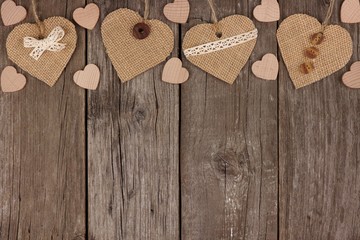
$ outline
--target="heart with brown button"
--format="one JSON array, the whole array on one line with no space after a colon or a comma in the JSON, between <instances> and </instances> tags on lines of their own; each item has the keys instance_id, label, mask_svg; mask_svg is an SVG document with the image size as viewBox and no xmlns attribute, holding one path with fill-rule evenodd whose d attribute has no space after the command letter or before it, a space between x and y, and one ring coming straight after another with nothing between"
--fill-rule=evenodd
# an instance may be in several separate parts
<instances>
[{"instance_id":1,"label":"heart with brown button","mask_svg":"<svg viewBox=\"0 0 360 240\"><path fill-rule=\"evenodd\" d=\"M190 29L185 35L183 44L184 54L189 61L206 72L227 83L231 84L235 81L241 70L247 62L255 46L258 32L253 23L249 18L241 15L231 15L214 24L200 24Z\"/></svg>"},{"instance_id":2,"label":"heart with brown button","mask_svg":"<svg viewBox=\"0 0 360 240\"><path fill-rule=\"evenodd\" d=\"M174 46L174 36L172 30L164 23L158 20L144 20L138 13L128 9L118 9L107 16L103 22L101 28L103 40L105 46L109 57L118 74L119 78L123 82L129 81L138 75L154 67L164 61L165 61L172 51Z\"/></svg>"},{"instance_id":3,"label":"heart with brown button","mask_svg":"<svg viewBox=\"0 0 360 240\"><path fill-rule=\"evenodd\" d=\"M44 33L42 35L39 25L27 23L17 26L8 36L6 44L7 53L10 60L16 64L22 69L31 75L51 86L55 84L68 63L76 47L77 35L74 24L62 17L52 17L43 21L42 24Z\"/></svg>"},{"instance_id":4,"label":"heart with brown button","mask_svg":"<svg viewBox=\"0 0 360 240\"><path fill-rule=\"evenodd\" d=\"M287 18L281 23L277 32L278 43L282 54L283 59L287 67L290 76L296 88L300 88L316 82L336 72L345 66L349 61L353 53L352 40L349 32L345 29L337 25L327 25L324 30L321 23L316 18L303 14L296 14Z\"/></svg>"}]
</instances>

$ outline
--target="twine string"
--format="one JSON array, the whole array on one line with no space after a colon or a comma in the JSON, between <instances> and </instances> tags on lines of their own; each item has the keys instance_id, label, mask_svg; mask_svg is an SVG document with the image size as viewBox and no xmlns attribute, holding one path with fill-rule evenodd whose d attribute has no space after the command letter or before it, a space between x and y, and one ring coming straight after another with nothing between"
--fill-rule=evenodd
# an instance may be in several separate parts
<instances>
[{"instance_id":1,"label":"twine string","mask_svg":"<svg viewBox=\"0 0 360 240\"><path fill-rule=\"evenodd\" d=\"M35 18L35 20L38 26L40 34L40 38L44 38L45 32L45 26L44 24L40 19L37 13L37 7L36 0L32 0L32 8L33 14Z\"/></svg>"},{"instance_id":2,"label":"twine string","mask_svg":"<svg viewBox=\"0 0 360 240\"><path fill-rule=\"evenodd\" d=\"M144 20L147 20L149 18L150 12L150 0L145 0L145 5L144 16Z\"/></svg>"},{"instance_id":3,"label":"twine string","mask_svg":"<svg viewBox=\"0 0 360 240\"><path fill-rule=\"evenodd\" d=\"M216 7L214 1L215 0L208 0L208 2L210 6L212 14L212 20L215 24L218 23L218 20L216 12Z\"/></svg>"},{"instance_id":4,"label":"twine string","mask_svg":"<svg viewBox=\"0 0 360 240\"><path fill-rule=\"evenodd\" d=\"M214 24L216 32L216 35L220 38L222 35L222 33L218 23L217 13L216 6L214 2L214 0L207 0L211 9L211 17L212 21Z\"/></svg>"},{"instance_id":5,"label":"twine string","mask_svg":"<svg viewBox=\"0 0 360 240\"><path fill-rule=\"evenodd\" d=\"M330 3L325 19L322 24L322 31L326 30L325 29L329 24L331 17L334 11L335 5L335 0L331 0Z\"/></svg>"}]
</instances>

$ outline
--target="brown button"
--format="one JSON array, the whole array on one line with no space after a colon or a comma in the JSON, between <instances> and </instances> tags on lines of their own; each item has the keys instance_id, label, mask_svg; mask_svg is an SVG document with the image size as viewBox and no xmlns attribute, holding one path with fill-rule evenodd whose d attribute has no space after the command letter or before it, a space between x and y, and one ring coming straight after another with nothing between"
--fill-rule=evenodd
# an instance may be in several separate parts
<instances>
[{"instance_id":1,"label":"brown button","mask_svg":"<svg viewBox=\"0 0 360 240\"><path fill-rule=\"evenodd\" d=\"M306 62L301 65L300 66L300 71L305 74L309 74L310 73L314 70L314 66L313 63L309 62Z\"/></svg>"},{"instance_id":2,"label":"brown button","mask_svg":"<svg viewBox=\"0 0 360 240\"><path fill-rule=\"evenodd\" d=\"M139 23L135 25L133 29L133 36L138 39L143 39L147 38L150 33L150 26L144 23Z\"/></svg>"},{"instance_id":3,"label":"brown button","mask_svg":"<svg viewBox=\"0 0 360 240\"><path fill-rule=\"evenodd\" d=\"M317 45L321 44L324 40L324 38L325 38L323 33L322 32L318 32L320 33L313 34L310 39L311 40L311 44L313 45Z\"/></svg>"},{"instance_id":4,"label":"brown button","mask_svg":"<svg viewBox=\"0 0 360 240\"><path fill-rule=\"evenodd\" d=\"M305 52L305 56L311 59L315 59L319 54L320 53L318 48L314 47L310 47L306 49Z\"/></svg>"}]
</instances>

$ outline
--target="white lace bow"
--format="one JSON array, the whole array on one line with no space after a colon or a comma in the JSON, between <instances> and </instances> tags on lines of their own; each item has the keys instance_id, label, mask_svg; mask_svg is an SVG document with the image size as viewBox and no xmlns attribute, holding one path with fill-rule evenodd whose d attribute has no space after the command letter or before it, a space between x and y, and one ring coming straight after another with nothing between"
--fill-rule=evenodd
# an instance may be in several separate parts
<instances>
[{"instance_id":1,"label":"white lace bow","mask_svg":"<svg viewBox=\"0 0 360 240\"><path fill-rule=\"evenodd\" d=\"M32 37L25 37L24 40L24 47L27 48L34 48L30 55L33 59L38 60L46 50L56 52L60 51L64 49L66 45L62 43L59 43L63 38L65 34L64 30L59 26L56 26L51 32L48 36L47 38L41 39L39 40Z\"/></svg>"}]
</instances>

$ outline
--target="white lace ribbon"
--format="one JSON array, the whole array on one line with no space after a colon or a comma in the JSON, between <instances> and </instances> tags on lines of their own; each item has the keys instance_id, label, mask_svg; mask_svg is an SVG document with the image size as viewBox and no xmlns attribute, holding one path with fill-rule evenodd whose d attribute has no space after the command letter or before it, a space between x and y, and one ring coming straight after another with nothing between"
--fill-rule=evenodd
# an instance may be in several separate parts
<instances>
[{"instance_id":1,"label":"white lace ribbon","mask_svg":"<svg viewBox=\"0 0 360 240\"><path fill-rule=\"evenodd\" d=\"M39 40L32 37L25 37L24 40L24 47L27 48L34 48L30 55L33 59L38 60L46 50L56 52L60 51L64 49L66 45L62 43L59 43L63 38L65 34L64 30L59 26L56 26L51 32L48 36L47 38Z\"/></svg>"},{"instance_id":2,"label":"white lace ribbon","mask_svg":"<svg viewBox=\"0 0 360 240\"><path fill-rule=\"evenodd\" d=\"M186 57L192 56L196 56L210 53L222 50L236 46L247 42L257 38L258 34L258 29L253 29L255 30L238 35L224 39L218 41L212 42L197 46L187 49L183 50Z\"/></svg>"}]
</instances>

